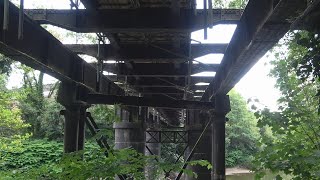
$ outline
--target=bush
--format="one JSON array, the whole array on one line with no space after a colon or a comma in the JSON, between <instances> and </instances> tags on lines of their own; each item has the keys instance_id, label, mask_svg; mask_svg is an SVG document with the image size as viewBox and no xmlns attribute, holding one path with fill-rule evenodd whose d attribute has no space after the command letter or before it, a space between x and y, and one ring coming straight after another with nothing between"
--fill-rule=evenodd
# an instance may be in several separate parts
<instances>
[{"instance_id":1,"label":"bush","mask_svg":"<svg viewBox=\"0 0 320 180\"><path fill-rule=\"evenodd\" d=\"M14 151L4 151L0 156L2 160L0 168L1 171L8 170L15 170L19 169L23 170L27 169L40 167L44 165L49 165L53 164L58 163L63 155L63 142L53 141L49 141L45 139L40 140L32 140L24 141L22 145L18 147L13 147L9 149L17 149ZM98 145L95 144L95 142L86 142L86 148L88 151L84 155L91 160L93 155L88 152L99 149Z\"/></svg>"},{"instance_id":2,"label":"bush","mask_svg":"<svg viewBox=\"0 0 320 180\"><path fill-rule=\"evenodd\" d=\"M0 166L0 170L23 169L27 169L41 166L45 164L50 164L55 163L59 161L63 154L63 143L58 142L54 141L38 140L29 140L23 142L22 146L20 146L18 150L14 151L6 151L1 154L1 159L3 159L2 165ZM11 149L15 149L14 147Z\"/></svg>"},{"instance_id":3,"label":"bush","mask_svg":"<svg viewBox=\"0 0 320 180\"><path fill-rule=\"evenodd\" d=\"M131 149L112 150L108 157L105 156L105 150L101 149L96 145L92 143L86 143L86 151L80 151L75 153L63 154L63 144L59 142L43 140L32 140L24 142L22 149L16 152L7 152L0 158L5 159L1 166L0 173L0 177L3 179L13 180L26 179L43 179L48 180L55 179L113 179L118 174L126 174L127 178L144 179L144 173L142 170L148 161L153 160L155 156L145 156ZM160 169L157 171L163 173L163 170L176 172L181 171L182 163L175 164L169 163L161 163L155 163L155 168ZM204 166L210 169L211 167L210 163L206 161L201 160L189 162L189 165L197 165ZM197 175L189 170L184 170L184 172L190 176Z\"/></svg>"}]
</instances>

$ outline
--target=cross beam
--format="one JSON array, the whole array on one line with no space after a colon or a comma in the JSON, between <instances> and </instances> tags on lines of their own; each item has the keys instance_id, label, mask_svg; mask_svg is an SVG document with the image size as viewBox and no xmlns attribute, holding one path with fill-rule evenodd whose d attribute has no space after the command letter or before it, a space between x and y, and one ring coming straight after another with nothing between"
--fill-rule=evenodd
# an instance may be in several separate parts
<instances>
[{"instance_id":1,"label":"cross beam","mask_svg":"<svg viewBox=\"0 0 320 180\"><path fill-rule=\"evenodd\" d=\"M125 79L123 76L118 77L114 76L109 76L108 78L112 79L113 81L122 82L122 83L126 82L132 86L141 86L166 85L172 85L174 84L178 86L186 86L186 78L184 77L139 77L140 78L132 77L127 77L127 82ZM202 82L204 83L208 83L212 82L213 78L214 77L201 77L191 76L191 84L194 84Z\"/></svg>"},{"instance_id":2,"label":"cross beam","mask_svg":"<svg viewBox=\"0 0 320 180\"><path fill-rule=\"evenodd\" d=\"M130 88L136 89L141 88L172 88L176 86L170 85L160 85L154 84L156 85L147 85L143 86L139 85L141 86L137 85L130 85ZM202 90L202 91L206 90L207 86L197 86L193 85L188 89L193 90Z\"/></svg>"},{"instance_id":3,"label":"cross beam","mask_svg":"<svg viewBox=\"0 0 320 180\"><path fill-rule=\"evenodd\" d=\"M149 136L149 138L146 138L146 143L178 143L176 144L188 143L188 131L178 130L147 130L146 132Z\"/></svg>"},{"instance_id":4,"label":"cross beam","mask_svg":"<svg viewBox=\"0 0 320 180\"><path fill-rule=\"evenodd\" d=\"M169 59L180 59L186 61L181 56L188 57L189 55L189 51L187 51L187 48L176 48L171 45L159 45L160 49L146 44L131 44L121 45L121 48L119 49L114 48L111 44L104 45L100 45L100 58L105 59L116 59L122 61L146 61L154 59L164 59L162 60ZM228 44L191 44L191 57L194 58L200 57L212 53L219 53L223 54L226 49ZM66 44L65 46L71 50L79 54L84 54L96 57L98 53L98 46L90 44ZM165 49L165 51L161 49Z\"/></svg>"},{"instance_id":5,"label":"cross beam","mask_svg":"<svg viewBox=\"0 0 320 180\"><path fill-rule=\"evenodd\" d=\"M191 32L204 28L204 10L196 10L196 15L192 9L181 9L180 14L176 14L167 8L140 8L138 9L106 9L97 11L87 10L57 10L51 9L47 10L41 9L37 9L25 10L25 13L29 15L31 18L40 22L55 25L76 32L107 32L111 33L113 32L117 33L122 32L156 32L160 31L183 32ZM213 12L213 20L214 24L220 24L222 23L233 24L237 23L240 18L243 11L238 9L215 9Z\"/></svg>"},{"instance_id":6,"label":"cross beam","mask_svg":"<svg viewBox=\"0 0 320 180\"><path fill-rule=\"evenodd\" d=\"M214 110L214 104L211 102L190 101L184 100L177 100L162 98L141 97L129 96L104 95L102 94L89 94L87 100L88 104L112 104L110 105L118 104L130 106L134 106L153 107L162 108L183 109L199 109Z\"/></svg>"},{"instance_id":7,"label":"cross beam","mask_svg":"<svg viewBox=\"0 0 320 180\"><path fill-rule=\"evenodd\" d=\"M92 91L96 91L96 70L94 67L87 63L75 54L66 48L55 38L52 35L29 18L25 16L24 23L24 37L22 40L18 40L18 35L19 9L10 2L9 17L9 30L5 31L0 27L0 52L6 56L18 61L31 67L42 71L62 81L74 82L75 83L84 86ZM107 92L113 94L123 94L123 90L110 81L106 77L102 77L102 92ZM0 9L4 9L4 1L0 1ZM0 19L3 19L3 13L0 13ZM3 21L0 21L0 26L3 27Z\"/></svg>"},{"instance_id":8,"label":"cross beam","mask_svg":"<svg viewBox=\"0 0 320 180\"><path fill-rule=\"evenodd\" d=\"M116 64L104 64L104 70L118 75L119 76L134 76L138 77L147 76L156 76L167 77L172 76L170 77L187 76L188 74L188 64L184 63L185 64L180 64L158 63L134 63L133 62L132 67L125 66L127 65L123 63L120 63ZM199 73L205 71L217 71L219 67L219 65L215 64L193 64L192 67L191 72L192 74Z\"/></svg>"}]
</instances>

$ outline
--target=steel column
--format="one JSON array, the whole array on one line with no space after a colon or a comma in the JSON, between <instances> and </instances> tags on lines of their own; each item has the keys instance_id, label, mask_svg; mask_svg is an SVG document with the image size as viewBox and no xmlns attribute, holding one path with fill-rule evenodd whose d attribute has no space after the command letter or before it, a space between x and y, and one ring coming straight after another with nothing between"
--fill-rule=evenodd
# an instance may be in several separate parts
<instances>
[{"instance_id":1,"label":"steel column","mask_svg":"<svg viewBox=\"0 0 320 180\"><path fill-rule=\"evenodd\" d=\"M225 180L226 176L225 175L225 121L226 119L224 115L220 115L222 116L216 115L218 116L215 116L213 127L213 179L216 180Z\"/></svg>"},{"instance_id":2,"label":"steel column","mask_svg":"<svg viewBox=\"0 0 320 180\"><path fill-rule=\"evenodd\" d=\"M71 83L61 82L58 93L57 101L67 109L60 112L65 116L64 140L64 152L66 153L78 151L83 150L84 146L84 137L85 137L84 133L86 113L86 107L82 104L84 104L86 95L88 91L86 89Z\"/></svg>"},{"instance_id":3,"label":"steel column","mask_svg":"<svg viewBox=\"0 0 320 180\"><path fill-rule=\"evenodd\" d=\"M230 101L228 96L226 95L217 95L219 96L215 96L216 111L213 115L213 127L212 125L213 144L212 149L213 147L213 155L212 153L213 159L213 180L224 180L226 179L225 168L225 131L226 115L230 110Z\"/></svg>"},{"instance_id":4,"label":"steel column","mask_svg":"<svg viewBox=\"0 0 320 180\"><path fill-rule=\"evenodd\" d=\"M78 150L84 150L85 138L85 128L86 114L87 116L86 111L86 107L80 107L79 113L80 113L78 129Z\"/></svg>"},{"instance_id":5,"label":"steel column","mask_svg":"<svg viewBox=\"0 0 320 180\"><path fill-rule=\"evenodd\" d=\"M71 107L66 107L66 109L64 112L65 119L64 130L64 152L67 153L74 152L78 150L78 140L79 126L80 114L80 110L79 106L69 106Z\"/></svg>"}]
</instances>

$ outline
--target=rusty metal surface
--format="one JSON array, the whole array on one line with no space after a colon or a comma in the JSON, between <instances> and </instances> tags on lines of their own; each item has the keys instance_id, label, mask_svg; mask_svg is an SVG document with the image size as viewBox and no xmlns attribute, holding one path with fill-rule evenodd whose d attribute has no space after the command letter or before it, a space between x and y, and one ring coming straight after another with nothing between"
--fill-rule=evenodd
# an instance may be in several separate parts
<instances>
[{"instance_id":1,"label":"rusty metal surface","mask_svg":"<svg viewBox=\"0 0 320 180\"><path fill-rule=\"evenodd\" d=\"M19 40L17 35L18 23L18 17L19 9L12 4L10 4L10 16L9 23L10 31L4 31L1 27L0 34L0 52L5 55L13 59L21 62L35 69L40 70L62 81L71 82L87 88L92 91L96 91L96 68L87 63L73 52L67 49L55 38L48 32L32 20L25 16L24 25L24 38ZM123 94L123 90L121 89L104 76L102 79L102 92L107 92L113 94ZM3 9L3 1L0 1L0 9ZM0 13L0 19L3 19L3 13ZM0 20L0 26L4 23Z\"/></svg>"},{"instance_id":2,"label":"rusty metal surface","mask_svg":"<svg viewBox=\"0 0 320 180\"><path fill-rule=\"evenodd\" d=\"M78 11L62 10L32 10L26 11L29 16L41 23L48 23L78 32L101 32L111 41L111 50L106 52L104 60L125 60L120 70L109 65L106 69L120 76L109 76L104 82L107 92L119 92L121 88L134 95L141 93L142 96L147 96L169 97L180 100L184 97L184 91L191 100L193 96L202 96L202 100L208 100L216 94L226 94L257 61L261 57L278 42L289 29L291 24L306 9L306 0L279 0L275 1L263 0L251 0L245 10L213 9L213 23L233 22L238 24L235 34L227 48L220 49L220 53L226 53L220 67L206 68L206 70L218 71L215 78L200 78L192 77L190 88L187 80L188 74L186 68L182 69L181 66L188 66L188 61L195 58L194 54L204 55L213 52L203 47L203 52L193 52L190 43L191 29L204 28L204 10L194 10L194 0L81 0L87 9ZM72 73L78 74L85 73L80 82L89 87L95 87L95 67L88 65L81 71L69 70L73 63L75 68L81 65L80 60L69 50L49 42L36 36L31 30L38 25L27 18L27 23L31 22L30 29L26 29L30 36L35 38L39 44L35 45L33 50L26 51L16 44L17 40L12 44L2 43L1 51L12 56L16 56L16 59L29 65L45 71L59 78L65 77L72 81L79 81L79 77L75 77ZM67 59L72 59L62 66L61 61L43 60L43 57L55 55L53 51L62 57L61 52L68 55ZM177 119L182 114L177 111L170 112L163 109L162 114L168 118ZM211 82L205 93L195 91L198 89L205 89L193 85L199 82ZM159 69L155 69L154 65L145 65L134 66L135 63L158 63ZM42 48L50 47L47 55ZM112 85L112 81L118 82L120 87ZM48 62L54 69L47 70ZM133 46L137 46L135 50L129 51ZM97 54L90 49L91 55ZM192 21L185 19L192 16ZM170 64L164 66L159 63ZM159 85L157 89L152 85ZM34 58L34 52L38 57ZM129 17L130 12L134 15ZM151 69L141 69L142 67ZM190 22L194 23L191 27ZM179 75L174 77L170 75ZM27 46L26 42L23 46Z\"/></svg>"}]
</instances>

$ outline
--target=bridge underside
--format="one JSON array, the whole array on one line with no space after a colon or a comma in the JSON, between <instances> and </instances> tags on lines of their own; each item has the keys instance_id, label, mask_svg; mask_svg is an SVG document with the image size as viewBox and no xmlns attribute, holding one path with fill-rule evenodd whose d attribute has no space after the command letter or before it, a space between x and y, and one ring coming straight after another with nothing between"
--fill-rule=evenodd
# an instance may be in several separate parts
<instances>
[{"instance_id":1,"label":"bridge underside","mask_svg":"<svg viewBox=\"0 0 320 180\"><path fill-rule=\"evenodd\" d=\"M229 100L227 94L252 66L288 32L294 23L294 29L309 28L302 22L308 14L304 13L308 6L307 0L250 0L245 9L212 9L210 0L204 9L195 9L195 0L171 0L167 1L149 0L125 0L121 1L101 0L81 0L86 9L78 9L74 2L72 10L38 9L20 10L12 4L6 5L7 0L0 1L0 34L0 53L59 79L62 83L59 92L58 101L65 106L65 153L83 149L85 122L95 132L93 121L88 121L87 106L95 104L121 104L117 112L123 122L114 124L116 135L116 148L133 147L142 153L151 154L159 154L161 145L166 139L158 139L166 136L169 142L186 143L185 160L205 159L213 163L213 172L197 167L191 167L202 179L225 179L225 132L226 114L230 111ZM206 29L219 24L237 24L236 30L229 44L215 43L205 44L191 40L191 32L204 28L204 37L208 36ZM74 32L97 33L99 40L97 44L74 44L64 45L43 28L39 24L51 24ZM195 59L205 54L224 54L221 64L207 64L199 62ZM85 54L95 57L97 62L89 64L76 54ZM205 71L216 72L214 77L203 76L199 77L193 75ZM25 16L19 16L19 12L24 12ZM125 139L128 137L135 137L135 139Z\"/></svg>"}]
</instances>

